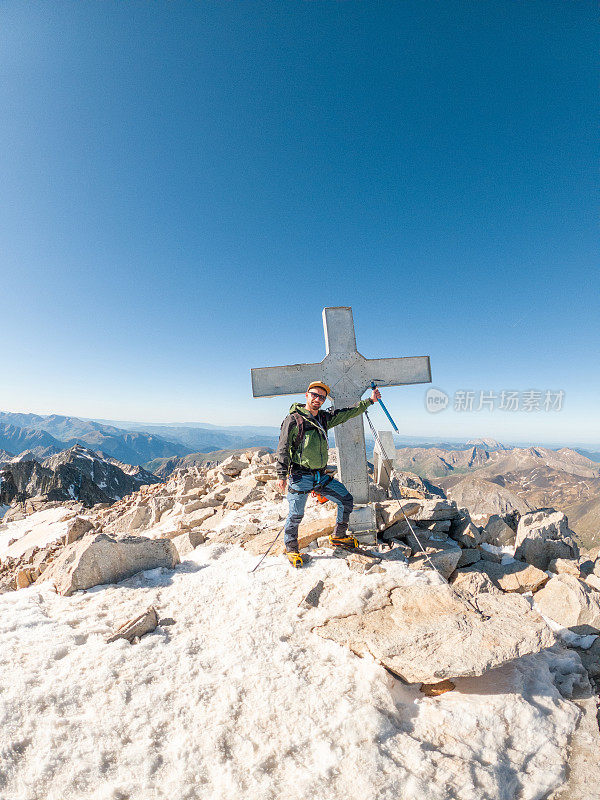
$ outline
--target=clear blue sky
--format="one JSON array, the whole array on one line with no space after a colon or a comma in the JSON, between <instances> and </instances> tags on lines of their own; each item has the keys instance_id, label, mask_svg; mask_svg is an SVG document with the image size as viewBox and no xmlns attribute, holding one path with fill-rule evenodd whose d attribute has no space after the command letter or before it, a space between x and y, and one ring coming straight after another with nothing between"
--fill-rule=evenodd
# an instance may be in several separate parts
<instances>
[{"instance_id":1,"label":"clear blue sky","mask_svg":"<svg viewBox=\"0 0 600 800\"><path fill-rule=\"evenodd\" d=\"M2 329L0 409L154 421L205 421L220 424L278 424L291 399L251 399L250 367L320 360L325 355L320 311L327 305L353 306L359 350L367 357L430 354L434 385L446 391L564 390L565 402L561 413L425 413L423 387L387 389L385 400L407 435L483 435L533 441L600 442L597 189L598 27L596 3L586 0L363 2L136 0L4 1L0 6L0 298Z\"/></svg>"}]
</instances>

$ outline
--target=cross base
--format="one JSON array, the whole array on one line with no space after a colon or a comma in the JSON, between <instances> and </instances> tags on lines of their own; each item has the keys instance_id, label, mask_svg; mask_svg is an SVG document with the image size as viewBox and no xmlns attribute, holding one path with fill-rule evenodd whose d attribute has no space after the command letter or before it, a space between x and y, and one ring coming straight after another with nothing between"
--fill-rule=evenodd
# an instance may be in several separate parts
<instances>
[{"instance_id":1,"label":"cross base","mask_svg":"<svg viewBox=\"0 0 600 800\"><path fill-rule=\"evenodd\" d=\"M350 516L349 523L349 530L355 537L361 545L376 545L377 541L376 520L375 509L373 505L359 505L355 507Z\"/></svg>"}]
</instances>

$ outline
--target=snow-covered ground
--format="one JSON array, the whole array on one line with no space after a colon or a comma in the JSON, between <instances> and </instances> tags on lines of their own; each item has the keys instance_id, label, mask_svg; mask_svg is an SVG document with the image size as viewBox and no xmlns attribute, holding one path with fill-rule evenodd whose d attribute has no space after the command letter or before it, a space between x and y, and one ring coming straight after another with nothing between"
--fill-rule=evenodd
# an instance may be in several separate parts
<instances>
[{"instance_id":1,"label":"snow-covered ground","mask_svg":"<svg viewBox=\"0 0 600 800\"><path fill-rule=\"evenodd\" d=\"M0 596L0 799L5 800L196 800L281 800L505 800L542 798L562 781L568 738L577 721L579 710L559 693L582 674L578 656L561 650L529 656L478 678L458 680L456 690L435 698L425 698L416 686L405 686L376 664L310 632L330 614L362 608L380 581L390 580L390 574L362 575L350 571L342 560L316 554L308 567L294 572L281 557L268 557L254 574L248 573L258 560L234 545L201 545L175 571L153 570L118 584L62 598L43 584ZM116 625L144 610L154 604L161 619L173 618L174 625L163 625L133 646L122 640L107 645L105 639ZM298 604L319 579L326 581L319 608L305 608ZM393 577L411 582L431 580L397 563Z\"/></svg>"},{"instance_id":2,"label":"snow-covered ground","mask_svg":"<svg viewBox=\"0 0 600 800\"><path fill-rule=\"evenodd\" d=\"M0 561L8 556L18 557L31 547L43 547L65 535L67 528L67 519L74 516L73 510L59 506L52 508L35 512L22 519L0 525ZM11 540L17 540L11 545Z\"/></svg>"}]
</instances>

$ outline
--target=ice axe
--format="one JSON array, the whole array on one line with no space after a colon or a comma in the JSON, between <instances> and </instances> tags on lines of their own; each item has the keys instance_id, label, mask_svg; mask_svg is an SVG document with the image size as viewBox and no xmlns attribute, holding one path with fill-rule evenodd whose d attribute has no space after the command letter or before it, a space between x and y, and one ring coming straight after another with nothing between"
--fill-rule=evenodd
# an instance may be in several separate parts
<instances>
[{"instance_id":1,"label":"ice axe","mask_svg":"<svg viewBox=\"0 0 600 800\"><path fill-rule=\"evenodd\" d=\"M381 398L380 397L379 402L383 410L391 424L396 433L400 433L395 423L387 409ZM375 380L371 380L371 388L373 389L377 388L376 385Z\"/></svg>"}]
</instances>

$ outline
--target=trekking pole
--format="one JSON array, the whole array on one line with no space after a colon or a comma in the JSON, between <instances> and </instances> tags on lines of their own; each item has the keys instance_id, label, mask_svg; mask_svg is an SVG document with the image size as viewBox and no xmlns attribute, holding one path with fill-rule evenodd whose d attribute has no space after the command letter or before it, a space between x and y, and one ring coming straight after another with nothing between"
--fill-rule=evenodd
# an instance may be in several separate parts
<instances>
[{"instance_id":1,"label":"trekking pole","mask_svg":"<svg viewBox=\"0 0 600 800\"><path fill-rule=\"evenodd\" d=\"M281 534L285 528L282 528L277 534L267 549L253 569L248 572L251 574L259 567L262 562L266 557L274 545Z\"/></svg>"},{"instance_id":2,"label":"trekking pole","mask_svg":"<svg viewBox=\"0 0 600 800\"><path fill-rule=\"evenodd\" d=\"M391 424L395 432L400 433L393 419L389 413L386 407L381 398L380 397L379 402L383 410ZM371 380L371 388L374 389L376 388L375 380Z\"/></svg>"}]
</instances>

